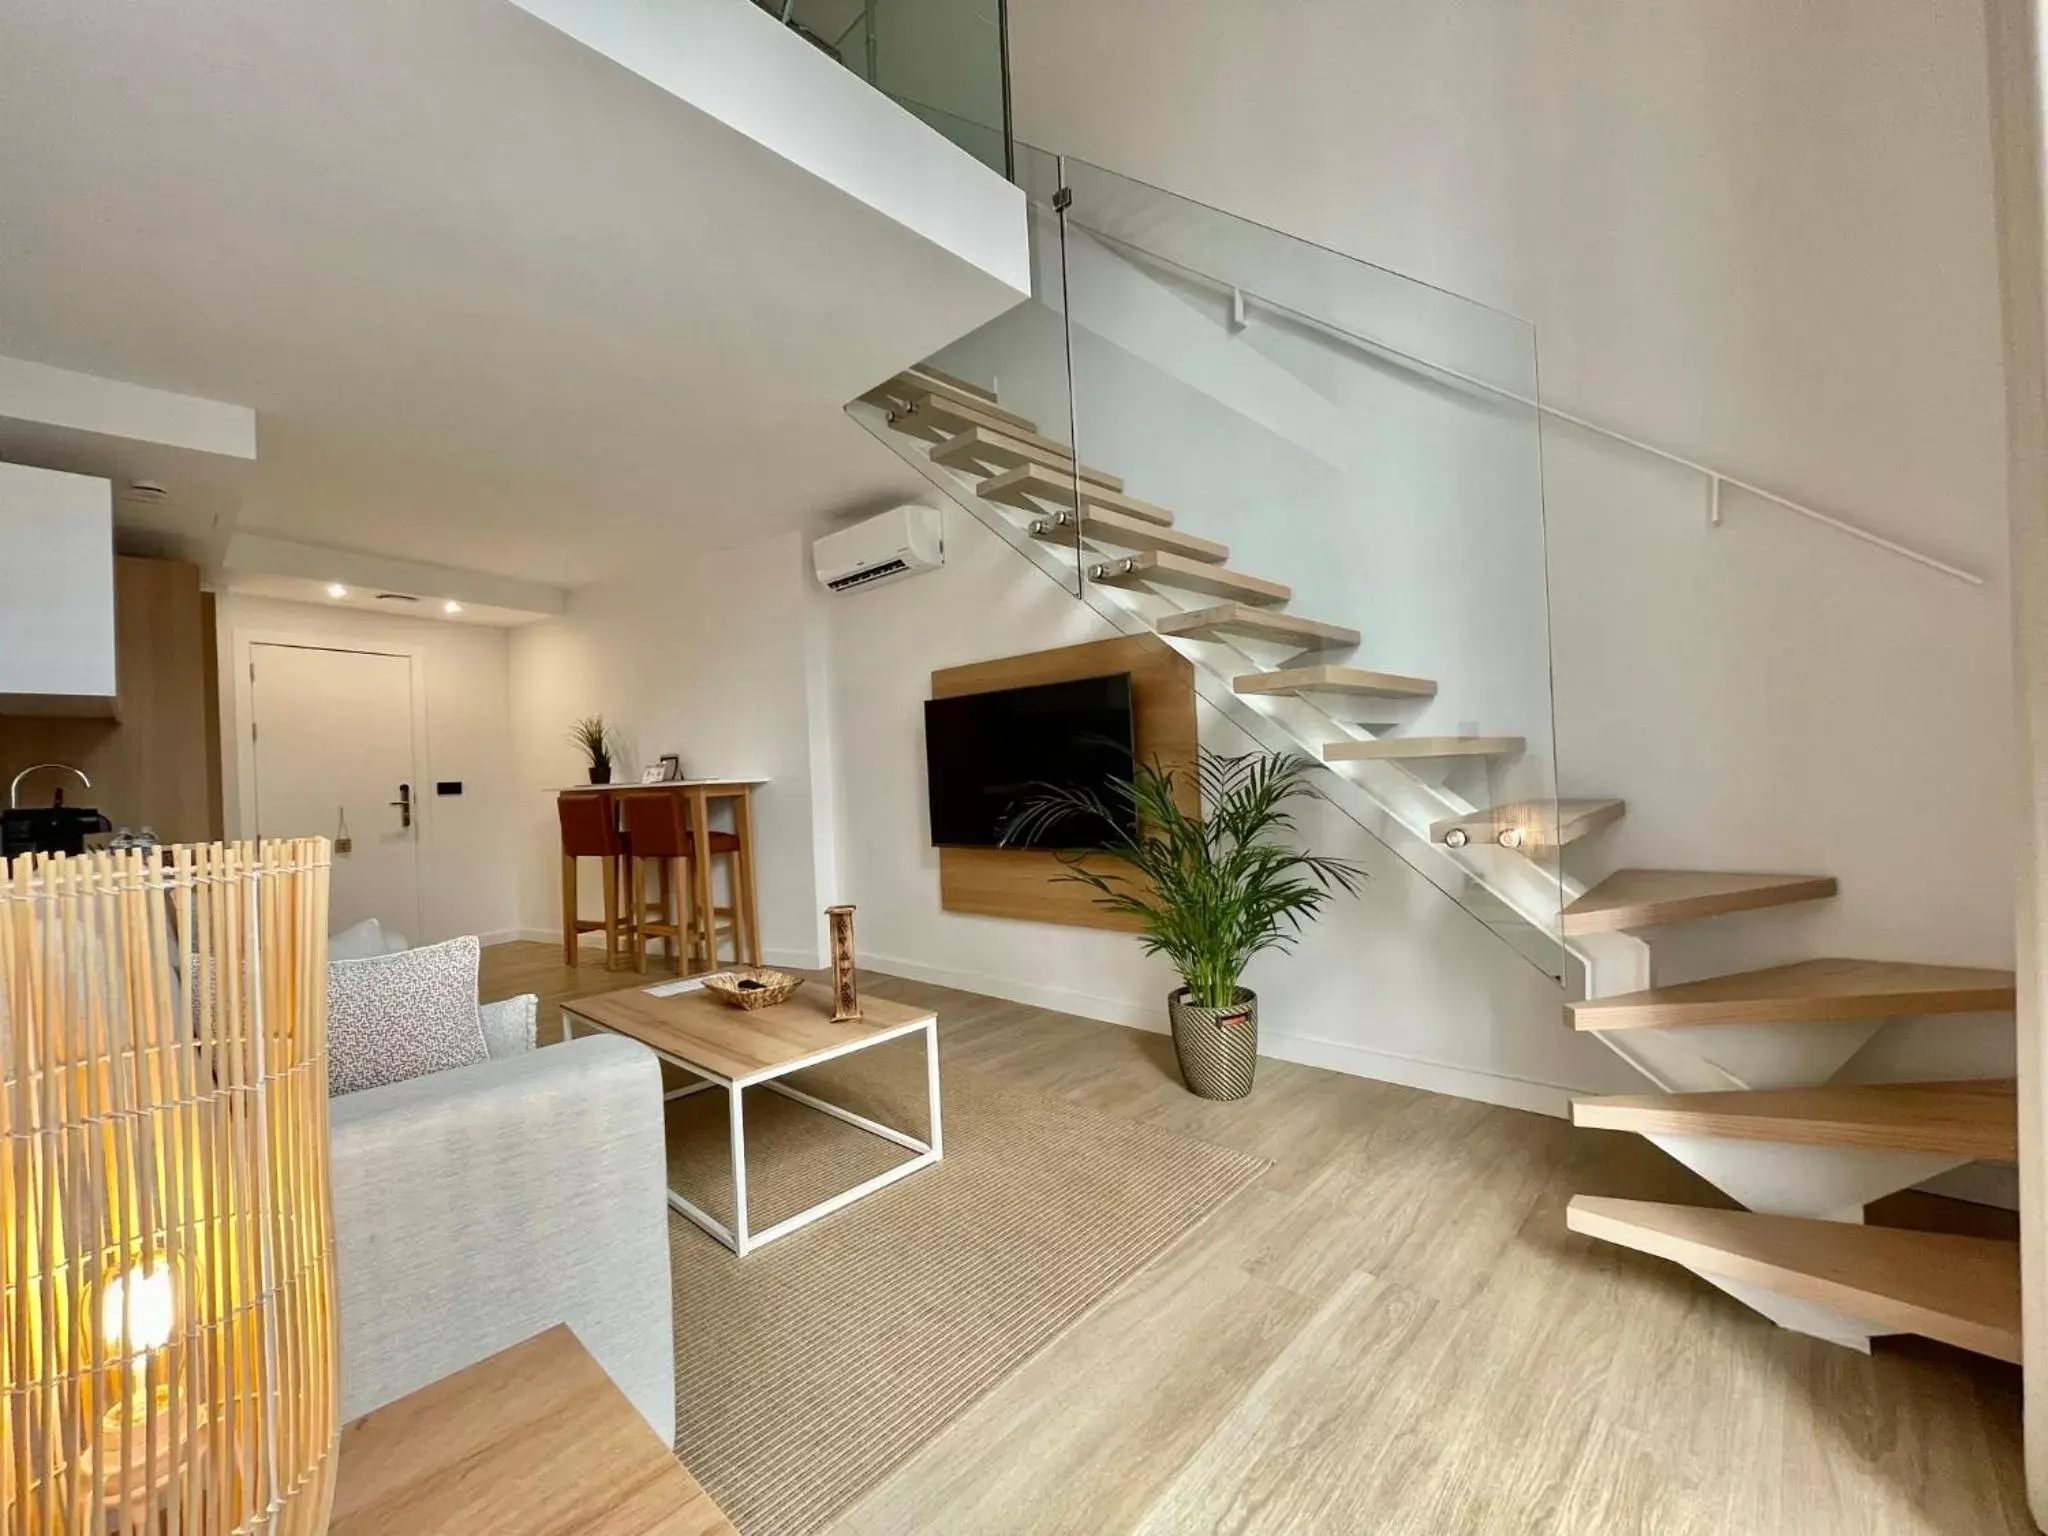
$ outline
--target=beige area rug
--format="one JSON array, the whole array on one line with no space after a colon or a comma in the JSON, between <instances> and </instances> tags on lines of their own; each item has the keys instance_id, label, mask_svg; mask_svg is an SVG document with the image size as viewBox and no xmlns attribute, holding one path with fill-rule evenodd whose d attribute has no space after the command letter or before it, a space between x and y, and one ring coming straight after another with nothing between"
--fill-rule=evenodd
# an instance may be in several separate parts
<instances>
[{"instance_id":1,"label":"beige area rug","mask_svg":"<svg viewBox=\"0 0 2048 1536\"><path fill-rule=\"evenodd\" d=\"M1264 1160L1109 1116L965 1069L943 1072L943 1161L741 1259L681 1217L671 1214L679 1455L746 1536L800 1536L822 1528L1032 1355L1100 1303L1269 1166ZM901 1148L758 1087L746 1093L750 1223L756 1231L909 1157ZM920 1137L926 1120L922 1038L913 1036L801 1074L796 1086ZM678 1101L670 1113L671 1185L724 1221L732 1208L724 1093L712 1091Z\"/></svg>"}]
</instances>

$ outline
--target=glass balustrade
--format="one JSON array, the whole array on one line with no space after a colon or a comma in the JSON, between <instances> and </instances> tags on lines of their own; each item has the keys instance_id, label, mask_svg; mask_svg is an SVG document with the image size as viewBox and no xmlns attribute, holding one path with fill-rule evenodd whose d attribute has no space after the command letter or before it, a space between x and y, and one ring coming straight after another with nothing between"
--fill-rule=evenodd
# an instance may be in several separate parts
<instances>
[{"instance_id":1,"label":"glass balustrade","mask_svg":"<svg viewBox=\"0 0 2048 1536\"><path fill-rule=\"evenodd\" d=\"M1306 832L1320 844L1376 839L1549 976L1564 974L1562 843L1599 820L1599 807L1559 799L1554 742L1535 332L1513 316L1090 165L1017 146L1014 177L1030 197L1035 297L929 360L939 374L889 385L851 408L867 427L1043 571L1123 632L1157 631L1195 662L1205 738L1224 750L1287 749L1327 763L1317 780L1330 812Z\"/></svg>"},{"instance_id":2,"label":"glass balustrade","mask_svg":"<svg viewBox=\"0 0 2048 1536\"><path fill-rule=\"evenodd\" d=\"M1007 176L1011 171L1004 0L755 0L756 4L993 169Z\"/></svg>"}]
</instances>

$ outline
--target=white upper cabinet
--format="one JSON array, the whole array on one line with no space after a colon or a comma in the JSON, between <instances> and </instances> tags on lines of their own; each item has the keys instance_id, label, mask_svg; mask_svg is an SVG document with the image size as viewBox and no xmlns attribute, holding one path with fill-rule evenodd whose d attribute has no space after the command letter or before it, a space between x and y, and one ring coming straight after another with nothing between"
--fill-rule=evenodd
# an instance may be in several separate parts
<instances>
[{"instance_id":1,"label":"white upper cabinet","mask_svg":"<svg viewBox=\"0 0 2048 1536\"><path fill-rule=\"evenodd\" d=\"M110 481L0 462L0 713L111 715L115 705L116 673L112 489Z\"/></svg>"}]
</instances>

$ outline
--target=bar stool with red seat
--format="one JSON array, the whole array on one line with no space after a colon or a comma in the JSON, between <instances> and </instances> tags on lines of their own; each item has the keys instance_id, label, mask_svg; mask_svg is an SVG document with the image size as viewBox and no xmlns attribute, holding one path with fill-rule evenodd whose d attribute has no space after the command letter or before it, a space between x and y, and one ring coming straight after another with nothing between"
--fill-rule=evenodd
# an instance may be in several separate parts
<instances>
[{"instance_id":1,"label":"bar stool with red seat","mask_svg":"<svg viewBox=\"0 0 2048 1536\"><path fill-rule=\"evenodd\" d=\"M730 906L698 902L687 893L694 891L689 864L697 855L697 841L688 823L687 802L681 794L647 791L621 795L629 857L628 882L633 920L631 939L635 966L644 972L647 938L664 938L674 959L679 946L692 957L701 950L708 968L718 967L717 938L721 918L731 918L735 961L748 952L744 906L738 899L740 838L730 833L712 830L707 840L710 859L725 858ZM650 864L659 871L657 902L645 901L645 874ZM707 874L704 889L712 888Z\"/></svg>"},{"instance_id":2,"label":"bar stool with red seat","mask_svg":"<svg viewBox=\"0 0 2048 1536\"><path fill-rule=\"evenodd\" d=\"M602 929L606 936L606 969L611 969L630 954L629 934L621 920L619 897L628 848L618 829L615 799L609 791L564 793L556 796L561 839L564 964L573 967L578 963L578 938L583 933ZM595 858L602 862L604 918L600 922L579 917L578 859Z\"/></svg>"}]
</instances>

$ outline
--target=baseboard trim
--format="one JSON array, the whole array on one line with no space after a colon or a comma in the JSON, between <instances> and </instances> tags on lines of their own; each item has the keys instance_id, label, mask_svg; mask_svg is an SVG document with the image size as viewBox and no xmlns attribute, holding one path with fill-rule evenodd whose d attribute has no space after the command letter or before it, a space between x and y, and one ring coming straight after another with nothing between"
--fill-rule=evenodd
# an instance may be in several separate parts
<instances>
[{"instance_id":1,"label":"baseboard trim","mask_svg":"<svg viewBox=\"0 0 2048 1536\"><path fill-rule=\"evenodd\" d=\"M896 956L862 953L858 956L861 968L884 972L907 979L971 992L1115 1024L1164 1032L1167 1026L1162 1004L1158 1009L1081 992L984 973L929 965Z\"/></svg>"},{"instance_id":2,"label":"baseboard trim","mask_svg":"<svg viewBox=\"0 0 2048 1536\"><path fill-rule=\"evenodd\" d=\"M1275 1031L1261 1025L1261 1053L1268 1057L1460 1098L1569 1119L1571 1097L1591 1091L1586 1087L1532 1080L1305 1035ZM1163 1002L1150 1006L991 974L927 965L900 957L872 954L861 957L863 967L925 982L1157 1033L1169 1030Z\"/></svg>"},{"instance_id":3,"label":"baseboard trim","mask_svg":"<svg viewBox=\"0 0 2048 1536\"><path fill-rule=\"evenodd\" d=\"M1271 1032L1261 1028L1262 1053L1280 1059L1460 1098L1569 1119L1571 1099L1587 1089L1534 1080L1308 1036Z\"/></svg>"}]
</instances>

